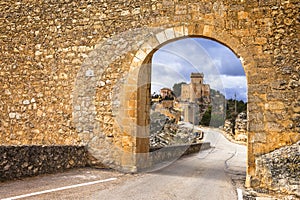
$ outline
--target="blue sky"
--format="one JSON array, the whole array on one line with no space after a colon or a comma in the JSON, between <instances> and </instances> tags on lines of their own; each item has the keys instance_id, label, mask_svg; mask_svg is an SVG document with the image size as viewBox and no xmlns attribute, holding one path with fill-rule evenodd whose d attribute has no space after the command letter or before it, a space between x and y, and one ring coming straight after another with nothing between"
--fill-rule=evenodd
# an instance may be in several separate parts
<instances>
[{"instance_id":1,"label":"blue sky","mask_svg":"<svg viewBox=\"0 0 300 200\"><path fill-rule=\"evenodd\" d=\"M235 92L238 100L247 101L247 84L245 74L241 62L237 57L230 49L219 43L212 40L201 38L188 38L180 40L168 44L162 47L153 55L152 62L151 93L158 92L160 88L165 87L172 88L174 83L185 82L190 83L190 72L204 72L204 82L210 84L211 88L218 90L224 94L227 99L234 98Z\"/></svg>"}]
</instances>

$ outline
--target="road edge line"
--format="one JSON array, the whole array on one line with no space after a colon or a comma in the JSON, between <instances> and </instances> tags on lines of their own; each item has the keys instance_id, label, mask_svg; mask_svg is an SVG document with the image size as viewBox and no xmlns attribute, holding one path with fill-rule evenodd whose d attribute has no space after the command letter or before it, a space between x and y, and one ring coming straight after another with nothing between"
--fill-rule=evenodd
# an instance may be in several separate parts
<instances>
[{"instance_id":1,"label":"road edge line","mask_svg":"<svg viewBox=\"0 0 300 200\"><path fill-rule=\"evenodd\" d=\"M107 179L101 180L89 182L73 185L61 187L59 188L52 189L36 192L26 194L22 195L15 196L2 199L0 200L14 200L23 198L28 197L34 196L42 194L54 192L64 190L80 187L85 186L91 185L99 183L107 182L116 180L118 178L109 178Z\"/></svg>"},{"instance_id":2,"label":"road edge line","mask_svg":"<svg viewBox=\"0 0 300 200\"><path fill-rule=\"evenodd\" d=\"M243 198L242 189L238 188L237 187L238 200L243 200Z\"/></svg>"}]
</instances>

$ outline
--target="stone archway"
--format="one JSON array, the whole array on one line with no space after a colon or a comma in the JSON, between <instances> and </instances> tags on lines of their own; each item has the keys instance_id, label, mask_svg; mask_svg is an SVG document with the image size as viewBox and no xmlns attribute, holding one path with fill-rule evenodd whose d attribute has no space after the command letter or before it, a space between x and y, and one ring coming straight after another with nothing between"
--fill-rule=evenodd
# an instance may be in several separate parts
<instances>
[{"instance_id":1,"label":"stone archway","mask_svg":"<svg viewBox=\"0 0 300 200\"><path fill-rule=\"evenodd\" d=\"M242 47L237 40L229 36L225 33L219 34L219 36L215 38L211 35L218 35L214 32L212 27L204 27L202 34L197 30L196 35L192 28L191 30L188 26L176 26L178 27L169 28L159 32L151 37L142 44L140 48L135 55L133 60L130 66L129 74L137 74L134 76L138 77L136 84L137 86L137 95L131 95L131 92L127 92L124 96L133 96L137 98L135 99L136 107L131 108L136 111L136 116L131 116L131 120L137 120L137 128L133 131L136 131L135 135L137 136L136 141L137 141L136 145L137 153L146 153L150 142L146 139L149 134L149 109L148 105L150 104L150 92L148 92L150 87L150 82L151 64L149 65L152 55L162 46L173 41L189 37L203 37L215 40L230 48L241 59L247 77L247 69L251 66L255 66L252 55L251 53L244 49ZM252 159L251 154L248 154L248 163L252 163L249 161ZM247 170L248 174L253 166L249 165ZM139 134L141 134L141 138L139 138ZM128 100L133 102L133 99ZM127 105L131 104L128 101ZM139 168L144 166L138 166Z\"/></svg>"},{"instance_id":2,"label":"stone archway","mask_svg":"<svg viewBox=\"0 0 300 200\"><path fill-rule=\"evenodd\" d=\"M180 39L190 37L203 37L215 40L223 44L228 47L240 57L247 77L248 77L250 67L256 66L251 53L239 41L225 32L220 32L212 26L203 26L201 30L198 25L181 25L170 28L158 28L142 29L137 31L124 34L110 40L99 44L97 48L92 52L83 64L81 70L78 74L74 95L74 121L80 136L84 144L88 145L89 151L98 159L105 164L115 168L127 171L135 171L150 164L143 160L146 160L149 149L148 129L149 119L148 111L149 99L145 91L149 90L151 68L148 64L151 57L156 50L167 43ZM128 63L119 69L118 77L113 82L102 80L107 70L113 70L109 66L116 60L121 59L115 54L126 55L131 51L135 52L134 56L127 58ZM248 174L253 167L253 158L250 153L248 156ZM130 45L113 47L111 44L126 41ZM103 92L109 92L106 96L96 94L104 88ZM110 59L111 63L107 63L106 58ZM251 92L249 96L251 99Z\"/></svg>"},{"instance_id":3,"label":"stone archway","mask_svg":"<svg viewBox=\"0 0 300 200\"><path fill-rule=\"evenodd\" d=\"M249 182L253 177L257 177L256 158L283 145L275 140L267 143L267 139L283 130L281 123L270 122L268 117L272 117L271 111L280 112L286 107L281 103L277 104L276 98L265 93L271 90L268 86L276 77L261 82L263 76L258 67L268 63L270 59L268 55L260 55L261 49L259 45L248 44L235 34L211 25L196 24L176 24L172 27L164 28L147 28L130 31L104 41L98 45L96 49L90 53L78 74L74 95L74 121L83 143L87 145L90 152L102 162L111 167L126 171L134 172L149 165L148 152L147 127L149 119L147 117L147 108L148 102L146 93L149 81L144 75L151 73L147 65L149 57L160 47L172 41L187 37L203 37L215 40L228 47L241 59L247 79L248 87L248 162L247 174ZM297 135L289 131L286 136L291 137L290 141L283 139L286 145L297 140ZM112 73L114 77L112 80L106 80ZM275 73L271 68L264 71ZM274 100L267 104L267 98ZM258 59L262 63L257 63Z\"/></svg>"}]
</instances>

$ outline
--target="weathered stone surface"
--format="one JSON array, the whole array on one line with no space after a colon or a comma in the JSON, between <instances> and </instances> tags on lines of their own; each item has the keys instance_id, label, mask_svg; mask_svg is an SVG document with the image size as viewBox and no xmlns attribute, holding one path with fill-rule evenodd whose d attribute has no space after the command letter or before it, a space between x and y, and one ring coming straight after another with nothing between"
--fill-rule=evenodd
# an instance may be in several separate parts
<instances>
[{"instance_id":1,"label":"weathered stone surface","mask_svg":"<svg viewBox=\"0 0 300 200\"><path fill-rule=\"evenodd\" d=\"M150 158L152 163L155 164L160 163L164 161L173 161L179 158L184 155L192 154L193 153L197 153L202 150L206 150L210 148L210 143L195 143L197 144L183 145L177 145L161 147L154 147L150 148Z\"/></svg>"},{"instance_id":2,"label":"weathered stone surface","mask_svg":"<svg viewBox=\"0 0 300 200\"><path fill-rule=\"evenodd\" d=\"M87 165L88 161L87 157L88 153L85 147L81 146L39 146L0 146L0 181L12 179L29 176L33 176L46 173L50 173L59 172L68 169L76 167L83 167Z\"/></svg>"},{"instance_id":3,"label":"weathered stone surface","mask_svg":"<svg viewBox=\"0 0 300 200\"><path fill-rule=\"evenodd\" d=\"M260 181L260 185L264 185L264 186L273 190L278 193L286 193L295 195L299 197L300 195L300 141L294 145L283 147L272 152L261 156L256 159L256 163L257 167L256 175Z\"/></svg>"}]
</instances>

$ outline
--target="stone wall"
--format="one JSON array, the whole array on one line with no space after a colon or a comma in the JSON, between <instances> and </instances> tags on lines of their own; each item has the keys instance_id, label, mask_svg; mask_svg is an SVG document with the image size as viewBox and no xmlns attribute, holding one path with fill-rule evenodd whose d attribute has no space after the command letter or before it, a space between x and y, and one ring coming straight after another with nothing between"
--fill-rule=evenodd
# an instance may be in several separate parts
<instances>
[{"instance_id":1,"label":"stone wall","mask_svg":"<svg viewBox=\"0 0 300 200\"><path fill-rule=\"evenodd\" d=\"M265 0L251 1L229 0L182 0L141 0L125 1L42 0L22 1L9 0L0 2L0 126L0 140L2 145L87 145L89 151L106 164L130 171L136 170L136 152L148 152L149 141L146 128L148 119L146 106L147 90L139 90L141 80L149 80L150 71L146 64L151 63L151 56L160 47L169 42L188 37L204 37L218 41L232 49L241 60L247 77L248 89L248 121L249 125L248 148L248 167L247 171L249 185L257 183L256 174L257 167L255 162L258 157L279 148L296 143L299 139L300 126L299 63L299 4L297 0Z\"/></svg>"},{"instance_id":2,"label":"stone wall","mask_svg":"<svg viewBox=\"0 0 300 200\"><path fill-rule=\"evenodd\" d=\"M181 157L181 156L190 154L197 153L200 151L209 149L210 147L210 143L197 143L195 144L185 145L181 145L167 146L162 148L160 147L154 148L153 146L150 150L150 156L152 164L155 164L160 163L166 161L174 161Z\"/></svg>"},{"instance_id":3,"label":"stone wall","mask_svg":"<svg viewBox=\"0 0 300 200\"><path fill-rule=\"evenodd\" d=\"M300 198L300 142L296 143L296 144L278 149L270 153L260 156L256 161L257 168L256 175L260 180L260 184L265 184L265 187L270 188L275 192L280 194L285 193L296 195Z\"/></svg>"},{"instance_id":4,"label":"stone wall","mask_svg":"<svg viewBox=\"0 0 300 200\"><path fill-rule=\"evenodd\" d=\"M64 170L76 167L85 167L88 163L88 153L85 147L79 146L37 146L0 146L0 181L31 176L48 173L60 172Z\"/></svg>"}]
</instances>

